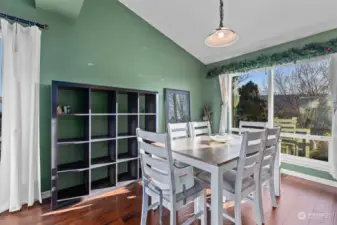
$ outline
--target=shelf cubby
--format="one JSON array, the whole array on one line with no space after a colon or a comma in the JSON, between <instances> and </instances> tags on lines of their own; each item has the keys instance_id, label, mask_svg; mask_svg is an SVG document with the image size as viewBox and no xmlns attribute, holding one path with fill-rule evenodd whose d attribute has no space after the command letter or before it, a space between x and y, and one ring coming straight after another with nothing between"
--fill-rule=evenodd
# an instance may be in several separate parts
<instances>
[{"instance_id":1,"label":"shelf cubby","mask_svg":"<svg viewBox=\"0 0 337 225\"><path fill-rule=\"evenodd\" d=\"M117 150L118 148L117 157L117 161L123 161L136 158L138 157L137 138L135 137L132 138L122 139L117 140Z\"/></svg>"},{"instance_id":2,"label":"shelf cubby","mask_svg":"<svg viewBox=\"0 0 337 225\"><path fill-rule=\"evenodd\" d=\"M109 140L111 141L101 142L97 142L91 143L91 167L100 167L110 165L116 162L116 140Z\"/></svg>"},{"instance_id":3,"label":"shelf cubby","mask_svg":"<svg viewBox=\"0 0 337 225\"><path fill-rule=\"evenodd\" d=\"M109 90L95 89L91 89L91 113L93 116L108 115L112 115L116 114L116 91Z\"/></svg>"},{"instance_id":4,"label":"shelf cubby","mask_svg":"<svg viewBox=\"0 0 337 225\"><path fill-rule=\"evenodd\" d=\"M116 165L108 165L110 166L91 169L91 190L95 190L100 189L112 187L116 186Z\"/></svg>"},{"instance_id":5,"label":"shelf cubby","mask_svg":"<svg viewBox=\"0 0 337 225\"><path fill-rule=\"evenodd\" d=\"M156 119L156 115L148 114L143 114L139 115L139 128L140 128L147 131L155 132L156 130L156 126L157 122Z\"/></svg>"},{"instance_id":6,"label":"shelf cubby","mask_svg":"<svg viewBox=\"0 0 337 225\"><path fill-rule=\"evenodd\" d=\"M118 163L118 182L124 182L130 180L134 180L138 179L138 159L134 159L136 160L132 160Z\"/></svg>"},{"instance_id":7,"label":"shelf cubby","mask_svg":"<svg viewBox=\"0 0 337 225\"><path fill-rule=\"evenodd\" d=\"M58 173L68 172L73 171L79 171L84 170L89 168L89 143L84 143L86 144L70 145L66 145L60 146L57 153L58 155L58 163L57 161L58 166L57 167Z\"/></svg>"},{"instance_id":8,"label":"shelf cubby","mask_svg":"<svg viewBox=\"0 0 337 225\"><path fill-rule=\"evenodd\" d=\"M118 115L118 136L119 138L136 136L136 130L138 126L138 115Z\"/></svg>"},{"instance_id":9,"label":"shelf cubby","mask_svg":"<svg viewBox=\"0 0 337 225\"><path fill-rule=\"evenodd\" d=\"M74 203L86 198L112 189L119 183L131 182L141 178L141 171L136 131L138 127L150 131L156 131L157 124L157 109L158 93L149 91L83 84L58 81L52 81L52 133L51 137L52 147L52 166L51 171L52 175L51 184L52 188L51 207L54 210ZM57 114L57 106L69 105L72 113L66 114Z\"/></svg>"},{"instance_id":10,"label":"shelf cubby","mask_svg":"<svg viewBox=\"0 0 337 225\"><path fill-rule=\"evenodd\" d=\"M89 194L89 170L84 170L86 171L71 172L61 173L56 176L58 176L57 189L57 201L64 201L69 200L86 196Z\"/></svg>"},{"instance_id":11,"label":"shelf cubby","mask_svg":"<svg viewBox=\"0 0 337 225\"><path fill-rule=\"evenodd\" d=\"M91 141L94 142L106 141L116 139L116 115L110 115L106 116L92 116L91 119Z\"/></svg>"},{"instance_id":12,"label":"shelf cubby","mask_svg":"<svg viewBox=\"0 0 337 225\"><path fill-rule=\"evenodd\" d=\"M57 91L57 96L58 102L55 108L54 107L55 111L57 109L57 105L61 105L62 107L68 104L71 108L71 113L69 114L59 114L59 116L82 114L89 114L89 88L80 87L64 86L65 87L60 87Z\"/></svg>"},{"instance_id":13,"label":"shelf cubby","mask_svg":"<svg viewBox=\"0 0 337 225\"><path fill-rule=\"evenodd\" d=\"M57 126L58 130L57 135L58 144L79 144L90 141L89 140L89 116L81 116L77 117L59 117L57 122Z\"/></svg>"},{"instance_id":14,"label":"shelf cubby","mask_svg":"<svg viewBox=\"0 0 337 225\"><path fill-rule=\"evenodd\" d=\"M118 92L117 93L117 100L118 114L125 115L132 114L137 115L138 113L138 93L136 92L130 92L120 91Z\"/></svg>"}]
</instances>

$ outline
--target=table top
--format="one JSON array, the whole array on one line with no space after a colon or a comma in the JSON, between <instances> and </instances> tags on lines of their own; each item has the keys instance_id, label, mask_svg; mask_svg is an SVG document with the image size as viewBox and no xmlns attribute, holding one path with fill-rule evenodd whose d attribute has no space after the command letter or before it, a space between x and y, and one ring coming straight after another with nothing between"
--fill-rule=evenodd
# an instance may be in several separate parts
<instances>
[{"instance_id":1,"label":"table top","mask_svg":"<svg viewBox=\"0 0 337 225\"><path fill-rule=\"evenodd\" d=\"M220 143L212 141L209 136L202 136L194 138L184 138L175 140L171 142L171 146L173 153L178 154L184 155L203 162L217 166L221 166L222 165L238 159L240 152L242 138L237 135L232 135L233 139L225 143Z\"/></svg>"}]
</instances>

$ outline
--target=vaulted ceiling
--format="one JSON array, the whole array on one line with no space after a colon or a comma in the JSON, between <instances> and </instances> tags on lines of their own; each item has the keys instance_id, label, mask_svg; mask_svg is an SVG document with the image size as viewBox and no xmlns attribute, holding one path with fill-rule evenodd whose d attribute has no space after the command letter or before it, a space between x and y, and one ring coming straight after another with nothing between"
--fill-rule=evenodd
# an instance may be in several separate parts
<instances>
[{"instance_id":1,"label":"vaulted ceiling","mask_svg":"<svg viewBox=\"0 0 337 225\"><path fill-rule=\"evenodd\" d=\"M204 43L205 38L219 25L219 0L119 0L126 6L191 54L206 64L212 63L290 41L301 38L332 29L337 28L337 0L224 0L224 25L236 31L239 35L239 41L231 46L223 48L209 48Z\"/></svg>"},{"instance_id":2,"label":"vaulted ceiling","mask_svg":"<svg viewBox=\"0 0 337 225\"><path fill-rule=\"evenodd\" d=\"M35 0L35 4L37 8L39 8L59 13L67 17L75 19L79 16L84 0Z\"/></svg>"},{"instance_id":3,"label":"vaulted ceiling","mask_svg":"<svg viewBox=\"0 0 337 225\"><path fill-rule=\"evenodd\" d=\"M169 38L188 52L204 63L207 64L227 59L265 48L280 44L301 38L332 29L337 28L337 0L224 0L224 25L236 31L239 35L239 41L231 46L223 48L209 48L204 43L205 38L219 25L219 0L118 0L123 4ZM79 16L84 0L35 0L36 7L57 12L71 18L76 18ZM96 1L98 5L100 0L85 0L88 1Z\"/></svg>"}]
</instances>

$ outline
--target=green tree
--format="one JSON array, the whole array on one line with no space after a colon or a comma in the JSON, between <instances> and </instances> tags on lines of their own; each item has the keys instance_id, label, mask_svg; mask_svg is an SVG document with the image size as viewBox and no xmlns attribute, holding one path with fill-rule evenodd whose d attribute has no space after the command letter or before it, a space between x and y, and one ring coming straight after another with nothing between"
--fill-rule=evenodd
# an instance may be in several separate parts
<instances>
[{"instance_id":1,"label":"green tree","mask_svg":"<svg viewBox=\"0 0 337 225\"><path fill-rule=\"evenodd\" d=\"M236 120L237 124L241 121L267 121L267 105L266 100L262 99L260 95L258 85L251 81L246 84L241 86L239 89L239 94L240 96L238 106L237 105L235 116L236 114Z\"/></svg>"}]
</instances>

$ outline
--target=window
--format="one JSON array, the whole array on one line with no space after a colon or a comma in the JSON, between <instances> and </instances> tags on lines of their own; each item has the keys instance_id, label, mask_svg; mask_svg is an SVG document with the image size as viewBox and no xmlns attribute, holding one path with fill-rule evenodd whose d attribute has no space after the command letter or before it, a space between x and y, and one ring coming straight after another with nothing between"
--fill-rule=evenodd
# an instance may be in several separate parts
<instances>
[{"instance_id":1,"label":"window","mask_svg":"<svg viewBox=\"0 0 337 225\"><path fill-rule=\"evenodd\" d=\"M328 148L331 134L332 116L332 100L330 94L330 85L328 76L329 66L329 59L323 59L310 61L267 69L240 75L233 75L232 80L232 125L234 133L239 126L239 121L267 121L271 124L277 125L281 127L281 153L304 158L314 159L327 162L328 160ZM268 93L272 95L273 105L268 105ZM268 86L268 79L271 79L273 85ZM269 115L269 122L268 119L268 112L273 114Z\"/></svg>"},{"instance_id":2,"label":"window","mask_svg":"<svg viewBox=\"0 0 337 225\"><path fill-rule=\"evenodd\" d=\"M274 69L274 124L281 126L282 132L299 134L325 136L331 136L332 114L332 103L330 94L330 89L328 75L329 60L319 60L310 62L280 67ZM282 140L282 153L321 160L328 161L328 142L315 140L284 137Z\"/></svg>"},{"instance_id":3,"label":"window","mask_svg":"<svg viewBox=\"0 0 337 225\"><path fill-rule=\"evenodd\" d=\"M252 72L238 76L233 76L232 79L232 127L239 127L239 121L267 121L268 117L268 107L267 103L268 99L268 78L267 71L263 70L258 72Z\"/></svg>"}]
</instances>

